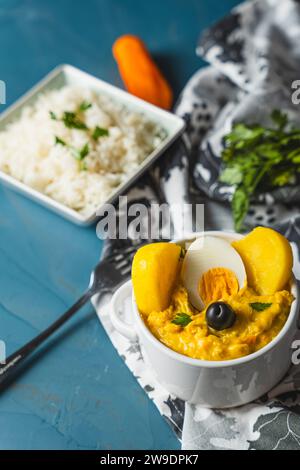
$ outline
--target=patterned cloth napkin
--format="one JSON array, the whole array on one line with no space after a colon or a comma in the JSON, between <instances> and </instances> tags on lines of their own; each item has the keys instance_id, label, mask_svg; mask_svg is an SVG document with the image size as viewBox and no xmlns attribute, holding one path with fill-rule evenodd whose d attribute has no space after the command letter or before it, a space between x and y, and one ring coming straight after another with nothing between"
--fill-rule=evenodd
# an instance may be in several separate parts
<instances>
[{"instance_id":1,"label":"patterned cloth napkin","mask_svg":"<svg viewBox=\"0 0 300 470\"><path fill-rule=\"evenodd\" d=\"M291 101L291 82L299 78L300 62L300 3L290 0L254 0L240 5L227 17L205 32L199 42L197 51L210 65L196 73L187 84L176 107L176 113L184 117L187 123L187 130L183 140L175 145L161 158L160 163L143 177L128 193L129 202L143 202L149 206L152 202L167 202L171 204L183 202L205 203L205 230L233 230L229 203L234 189L218 182L223 135L227 133L234 121L249 122L253 121L268 122L271 111L275 108L284 109L295 121L300 123L300 115L297 108ZM149 367L145 365L139 344L130 342L114 330L109 319L109 310L96 298L94 302L100 319L112 342L141 385L173 428L185 449L300 449L300 367L293 366L284 380L267 395L251 404L228 410L210 410L188 404L172 396L158 383ZM272 226L287 236L292 243L295 261L294 269L296 276L300 278L299 248L300 244L300 215L299 211L300 187L298 182L293 186L287 187L265 194L252 203L245 222L248 228L258 225ZM103 256L131 241L116 240L106 242ZM173 236L181 235L182 222L179 218L179 211L173 214ZM130 316L130 298L124 301L124 314ZM192 227L185 227L188 233Z\"/></svg>"}]
</instances>

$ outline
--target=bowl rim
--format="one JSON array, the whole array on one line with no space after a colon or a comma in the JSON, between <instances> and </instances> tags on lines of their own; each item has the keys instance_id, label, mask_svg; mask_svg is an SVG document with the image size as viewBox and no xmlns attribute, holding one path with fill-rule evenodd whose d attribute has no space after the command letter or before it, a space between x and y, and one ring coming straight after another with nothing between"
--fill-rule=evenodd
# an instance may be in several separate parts
<instances>
[{"instance_id":1,"label":"bowl rim","mask_svg":"<svg viewBox=\"0 0 300 470\"><path fill-rule=\"evenodd\" d=\"M283 327L275 338L274 338L262 348L255 352L238 358L227 360L212 361L192 358L184 355L173 350L158 340L146 326L138 309L135 301L133 289L132 290L132 305L134 314L143 333L152 344L173 359L191 366L195 366L207 368L223 368L241 365L253 361L276 347L289 331L291 326L293 325L299 309L299 286L295 277L292 273L292 280L291 291L295 298L292 303L288 317ZM234 232L226 231L203 231L189 234L189 236L179 239L171 240L170 243L185 243L204 235L213 236L228 239L242 239L245 235Z\"/></svg>"}]
</instances>

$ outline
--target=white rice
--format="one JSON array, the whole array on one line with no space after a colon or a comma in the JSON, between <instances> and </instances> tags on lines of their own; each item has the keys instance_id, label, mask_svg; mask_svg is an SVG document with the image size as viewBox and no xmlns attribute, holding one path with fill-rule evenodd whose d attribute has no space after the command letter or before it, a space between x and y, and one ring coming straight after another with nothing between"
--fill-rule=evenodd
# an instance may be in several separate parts
<instances>
[{"instance_id":1,"label":"white rice","mask_svg":"<svg viewBox=\"0 0 300 470\"><path fill-rule=\"evenodd\" d=\"M71 86L66 87L40 95L35 104L24 108L19 119L8 125L4 131L0 132L0 169L20 181L84 215L89 215L95 211L99 205L107 200L115 189L126 180L140 165L143 161L161 142L164 137L164 131L156 124L145 118L142 114L129 110L106 96L99 95L87 89ZM54 112L59 119L65 111L75 111L83 101L93 105L80 116L91 131L97 126L108 129L109 135L100 137L96 142L88 131L67 128L63 122L51 119L49 111ZM56 136L74 148L80 149L88 142L89 152L84 159L84 169L69 147L54 143Z\"/></svg>"}]
</instances>

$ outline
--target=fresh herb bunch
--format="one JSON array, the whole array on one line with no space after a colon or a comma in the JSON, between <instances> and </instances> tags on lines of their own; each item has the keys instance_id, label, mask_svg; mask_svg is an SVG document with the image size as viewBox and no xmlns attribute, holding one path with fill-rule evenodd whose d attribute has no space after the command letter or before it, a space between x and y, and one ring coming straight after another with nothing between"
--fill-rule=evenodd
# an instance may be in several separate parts
<instances>
[{"instance_id":1,"label":"fresh herb bunch","mask_svg":"<svg viewBox=\"0 0 300 470\"><path fill-rule=\"evenodd\" d=\"M225 148L222 153L224 168L219 178L221 182L226 183L235 187L232 202L232 209L235 228L238 232L243 230L243 222L248 210L251 197L257 193L294 183L296 174L300 172L300 130L293 127L289 124L287 115L276 109L270 114L275 127L265 127L259 124L246 124L240 123L234 124L231 132L225 136Z\"/></svg>"}]
</instances>

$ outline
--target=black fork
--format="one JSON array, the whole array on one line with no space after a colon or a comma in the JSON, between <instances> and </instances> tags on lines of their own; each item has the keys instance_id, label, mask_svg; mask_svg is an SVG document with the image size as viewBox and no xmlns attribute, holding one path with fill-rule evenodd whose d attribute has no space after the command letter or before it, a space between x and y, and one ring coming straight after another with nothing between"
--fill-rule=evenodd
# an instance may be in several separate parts
<instances>
[{"instance_id":1,"label":"black fork","mask_svg":"<svg viewBox=\"0 0 300 470\"><path fill-rule=\"evenodd\" d=\"M113 254L100 261L92 272L88 288L82 296L62 315L53 323L38 335L7 358L5 364L0 367L0 387L4 385L10 380L18 366L47 339L64 324L83 306L90 300L93 295L98 294L102 294L113 293L124 281L130 275L132 258L136 250L136 246L131 246Z\"/></svg>"}]
</instances>

